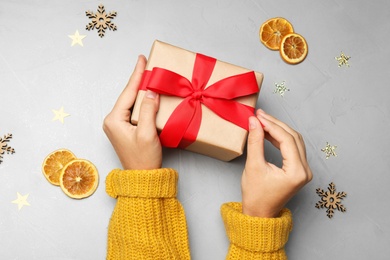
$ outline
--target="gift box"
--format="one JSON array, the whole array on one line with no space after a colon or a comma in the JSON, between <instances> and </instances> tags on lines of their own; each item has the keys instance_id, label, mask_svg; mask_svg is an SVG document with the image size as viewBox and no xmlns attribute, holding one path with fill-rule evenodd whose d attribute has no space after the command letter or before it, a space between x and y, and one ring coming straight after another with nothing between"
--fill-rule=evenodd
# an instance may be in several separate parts
<instances>
[{"instance_id":1,"label":"gift box","mask_svg":"<svg viewBox=\"0 0 390 260\"><path fill-rule=\"evenodd\" d=\"M180 148L212 157L225 161L229 161L241 155L245 146L248 130L248 117L254 114L255 107L263 78L263 73L256 72L177 47L160 41L154 41L133 109L131 120L132 124L137 124L141 103L145 93L149 89L160 94L160 107L157 114L156 123L162 145L166 147Z\"/></svg>"}]
</instances>

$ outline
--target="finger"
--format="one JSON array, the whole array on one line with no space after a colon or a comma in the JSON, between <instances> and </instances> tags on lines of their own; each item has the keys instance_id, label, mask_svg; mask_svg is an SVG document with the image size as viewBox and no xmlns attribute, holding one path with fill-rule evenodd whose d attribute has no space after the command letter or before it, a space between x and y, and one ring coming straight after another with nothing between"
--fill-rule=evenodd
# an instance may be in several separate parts
<instances>
[{"instance_id":1,"label":"finger","mask_svg":"<svg viewBox=\"0 0 390 260\"><path fill-rule=\"evenodd\" d=\"M269 120L261 115L257 116L264 127L264 131L268 133L273 140L273 142L276 142L281 152L283 160L283 164L286 166L293 166L297 164L297 163L301 163L301 158L299 150L295 141L294 137L281 126Z\"/></svg>"},{"instance_id":2,"label":"finger","mask_svg":"<svg viewBox=\"0 0 390 260\"><path fill-rule=\"evenodd\" d=\"M264 157L264 132L259 120L256 117L252 116L249 119L249 132L247 142L247 159L246 166L251 167L262 167L266 165L266 161ZM262 172L264 171L259 171Z\"/></svg>"},{"instance_id":3,"label":"finger","mask_svg":"<svg viewBox=\"0 0 390 260\"><path fill-rule=\"evenodd\" d=\"M137 129L137 131L147 138L153 138L157 136L156 123L156 116L159 106L159 95L156 93L149 90L148 90L145 95L143 99L141 104L138 124Z\"/></svg>"},{"instance_id":4,"label":"finger","mask_svg":"<svg viewBox=\"0 0 390 260\"><path fill-rule=\"evenodd\" d=\"M267 132L265 132L264 135L266 140L267 140L275 147L280 150L280 146L278 141L277 141ZM262 117L267 118L268 113L267 115L262 109L258 109L256 112L256 115L259 120L261 119L261 116L264 116Z\"/></svg>"},{"instance_id":5,"label":"finger","mask_svg":"<svg viewBox=\"0 0 390 260\"><path fill-rule=\"evenodd\" d=\"M299 150L300 154L302 158L306 158L306 150L304 142L302 136L296 131L286 124L282 122L274 117L264 112L263 110L259 109L256 113L257 116L262 116L275 124L279 125L282 128L293 136ZM277 143L271 136L267 135L266 134L266 139L268 140L274 145L279 148Z\"/></svg>"},{"instance_id":6,"label":"finger","mask_svg":"<svg viewBox=\"0 0 390 260\"><path fill-rule=\"evenodd\" d=\"M146 58L142 55L138 56L138 60L133 72L126 86L120 95L115 105L114 106L113 110L129 110L133 105L137 95L138 91L138 87L139 87L146 64Z\"/></svg>"},{"instance_id":7,"label":"finger","mask_svg":"<svg viewBox=\"0 0 390 260\"><path fill-rule=\"evenodd\" d=\"M256 115L260 116L260 115L276 124L280 126L292 135L294 135L294 134L296 131L289 126L283 122L268 114L262 110L260 109L259 108L256 112Z\"/></svg>"}]
</instances>

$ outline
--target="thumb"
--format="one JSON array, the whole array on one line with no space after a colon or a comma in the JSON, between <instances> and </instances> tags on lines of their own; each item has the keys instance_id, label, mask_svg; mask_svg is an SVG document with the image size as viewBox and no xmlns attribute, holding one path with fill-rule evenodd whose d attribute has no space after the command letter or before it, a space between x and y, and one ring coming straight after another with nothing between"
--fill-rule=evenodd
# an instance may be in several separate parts
<instances>
[{"instance_id":1,"label":"thumb","mask_svg":"<svg viewBox=\"0 0 390 260\"><path fill-rule=\"evenodd\" d=\"M138 124L137 128L143 135L151 137L152 136L156 135L156 114L158 110L159 106L159 95L153 91L147 90L147 91L143 99L141 104Z\"/></svg>"},{"instance_id":2,"label":"thumb","mask_svg":"<svg viewBox=\"0 0 390 260\"><path fill-rule=\"evenodd\" d=\"M256 117L252 116L250 117L249 118L249 133L247 143L247 157L246 168L248 167L252 168L255 167L257 168L266 164L266 161L264 157L264 131L259 121Z\"/></svg>"}]
</instances>

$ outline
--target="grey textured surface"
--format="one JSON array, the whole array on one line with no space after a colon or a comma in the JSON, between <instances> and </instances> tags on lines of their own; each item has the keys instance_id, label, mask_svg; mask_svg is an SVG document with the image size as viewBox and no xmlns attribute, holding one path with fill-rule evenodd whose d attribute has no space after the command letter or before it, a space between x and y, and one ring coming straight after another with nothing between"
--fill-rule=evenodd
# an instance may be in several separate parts
<instances>
[{"instance_id":1,"label":"grey textured surface","mask_svg":"<svg viewBox=\"0 0 390 260\"><path fill-rule=\"evenodd\" d=\"M385 0L273 1L242 0L196 1L150 1L10 0L0 0L0 136L12 132L13 138L9 144L17 151L14 155L5 155L0 167L0 259L38 259L42 260L105 259L107 226L115 201L105 194L104 179L110 170L121 166L101 127L103 118L110 110L126 83L139 53L148 54L153 40L158 39L235 64L263 72L265 76L258 106L300 131L306 140L309 161L315 177L288 205L294 215L294 228L286 249L290 259L389 259L390 251L389 188L390 127L389 112L390 2ZM186 211L193 259L224 259L228 245L219 211L222 202L240 200L240 178L245 160L244 156L228 163L181 150L165 150L163 166L176 168L180 174L179 197ZM60 147L70 148L78 157L90 159L99 169L101 182L93 197L80 201L69 199L60 189L49 184L41 173L41 164L48 153ZM266 19L280 15L290 20L296 31L305 37L309 45L309 55L303 63L293 67L284 63L277 52L269 51L258 40L258 29ZM333 219L327 219L325 210L315 209L315 203L320 199L315 192L316 188L326 188L333 180L338 190L349 193L343 203L347 209L346 213L336 212ZM117 11L118 15L113 21L118 27L117 32L107 31L104 38L99 38L96 31L84 31L89 20L84 14L87 9L95 12L99 3L104 3L107 11ZM62 106L69 115L63 124L53 120L52 110ZM350 56L350 68L338 67L334 57L339 56L341 51ZM84 46L71 46L70 35L77 31L88 36L83 40ZM29 205L20 210L12 202L18 193L28 196ZM326 160L323 152L326 142L337 146L337 156ZM290 90L282 97L274 92L274 83L284 81ZM267 160L280 164L280 157L275 149L267 145Z\"/></svg>"}]
</instances>

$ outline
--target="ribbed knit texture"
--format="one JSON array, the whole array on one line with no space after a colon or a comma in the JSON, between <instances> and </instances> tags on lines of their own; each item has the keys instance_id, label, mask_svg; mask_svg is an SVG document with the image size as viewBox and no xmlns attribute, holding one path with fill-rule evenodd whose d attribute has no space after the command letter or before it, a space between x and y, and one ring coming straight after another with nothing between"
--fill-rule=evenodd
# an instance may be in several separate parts
<instances>
[{"instance_id":1,"label":"ribbed knit texture","mask_svg":"<svg viewBox=\"0 0 390 260\"><path fill-rule=\"evenodd\" d=\"M186 221L183 208L176 198L176 187L178 175L173 169L162 169L145 171L137 170L127 170L125 171L117 169L112 171L106 178L106 192L113 197L118 199L109 224L107 252L107 259L127 259L142 260L146 259L159 260L176 259L180 260L190 259Z\"/></svg>"},{"instance_id":2,"label":"ribbed knit texture","mask_svg":"<svg viewBox=\"0 0 390 260\"><path fill-rule=\"evenodd\" d=\"M282 210L279 218L264 218L252 217L242 214L242 203L231 202L222 205L221 210L222 217L225 225L226 232L230 242L229 250L226 259L241 259L250 260L254 259L271 260L276 260L287 259L284 249L284 247L288 240L288 236L292 228L292 219L291 212L287 209Z\"/></svg>"},{"instance_id":3,"label":"ribbed knit texture","mask_svg":"<svg viewBox=\"0 0 390 260\"><path fill-rule=\"evenodd\" d=\"M183 208L176 198L178 174L172 169L142 170L123 170L115 169L106 177L106 191L112 198L117 198L117 202L109 224L107 252L107 260L131 259L138 260L183 260L190 259L190 255L186 221ZM290 211L286 209L282 211L279 218L269 219L252 217L242 214L242 207L240 203L227 203L222 205L221 212L230 244L226 259L249 260L255 259L274 260L287 259L284 250L284 246L287 242L289 233L292 228L292 220Z\"/></svg>"}]
</instances>

